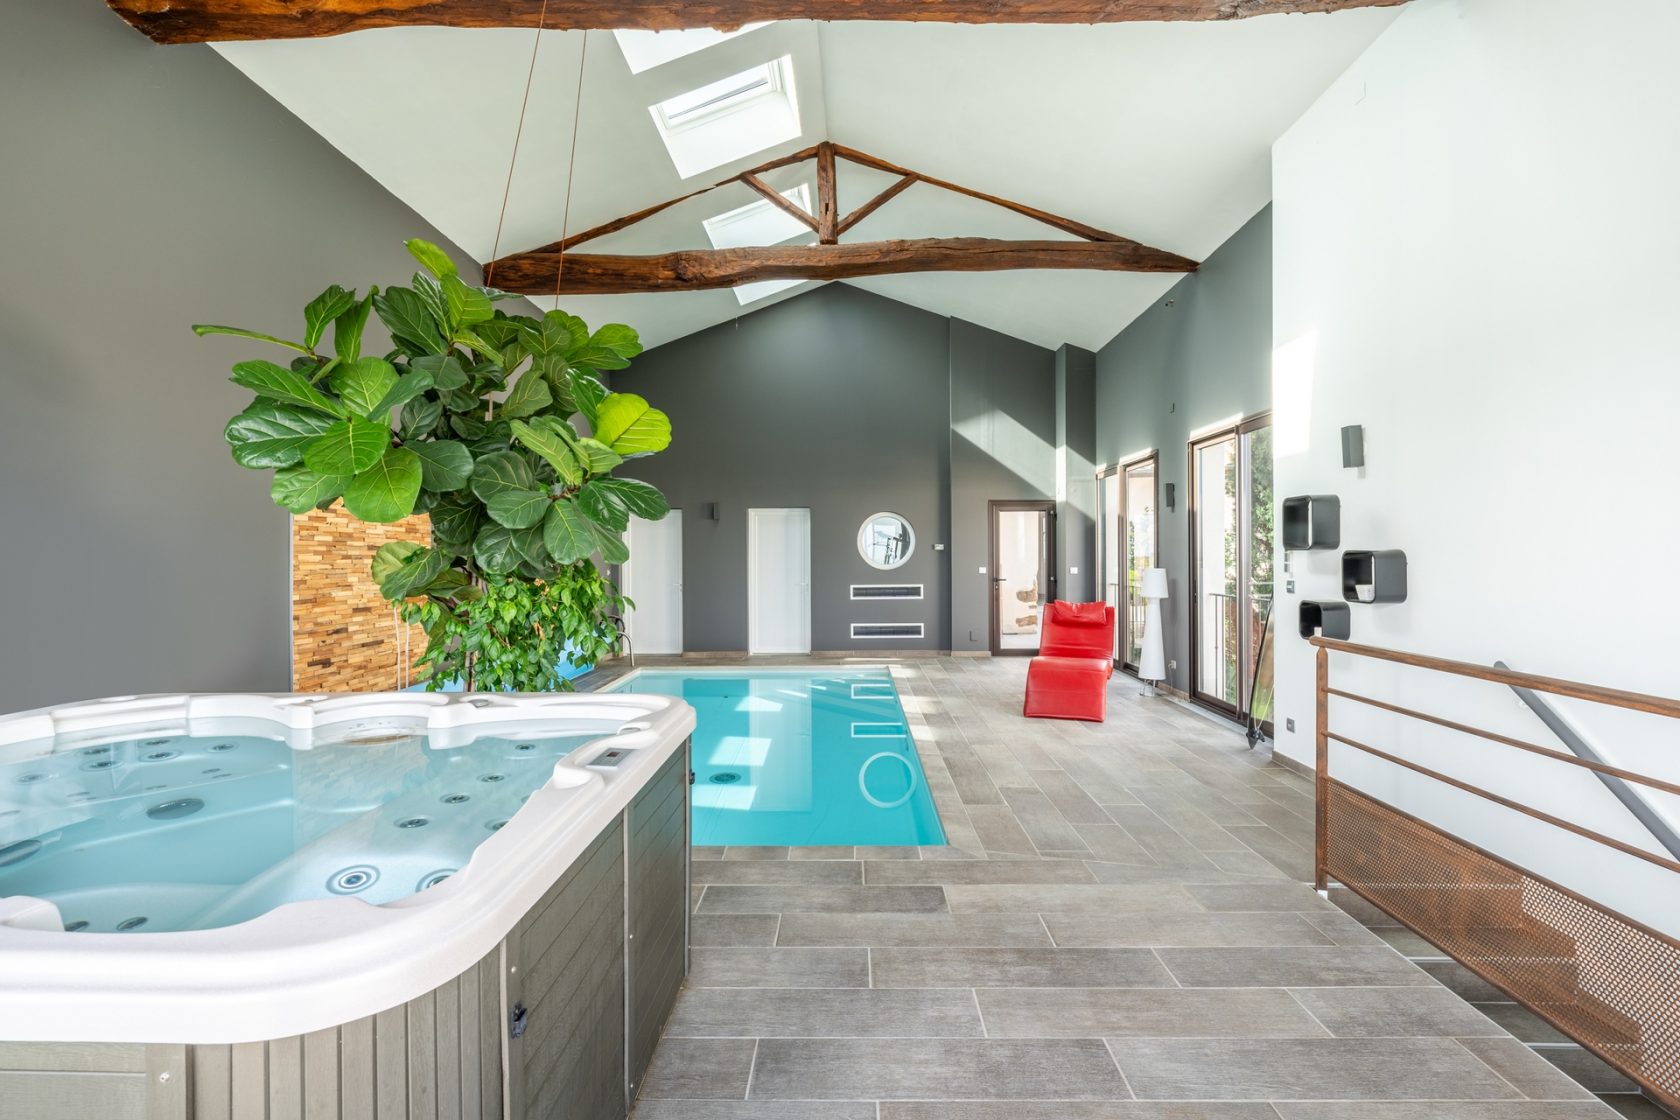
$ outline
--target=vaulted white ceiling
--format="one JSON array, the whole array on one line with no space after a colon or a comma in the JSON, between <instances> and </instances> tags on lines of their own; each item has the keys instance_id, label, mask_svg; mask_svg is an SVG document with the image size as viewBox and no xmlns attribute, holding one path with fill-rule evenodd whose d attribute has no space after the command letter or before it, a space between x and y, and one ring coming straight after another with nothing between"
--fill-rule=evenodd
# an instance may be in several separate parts
<instances>
[{"instance_id":1,"label":"vaulted white ceiling","mask_svg":"<svg viewBox=\"0 0 1680 1120\"><path fill-rule=\"evenodd\" d=\"M1269 145L1394 18L1395 8L1325 15L1264 17L1224 23L1115 24L1097 27L775 22L635 74L612 34L507 30L387 29L323 39L219 45L224 56L477 260L530 248L677 196L823 139L1201 260L1270 200ZM849 281L895 299L1044 345L1102 346L1175 282L1177 277L1079 271L932 273ZM648 106L782 55L792 59L800 134L684 180L666 150ZM846 241L942 236L1058 238L1046 226L920 183L849 232ZM651 346L728 320L810 287L802 285L743 306L731 291L563 298L564 306L592 322L631 322ZM591 244L590 251L642 253L708 246L703 220L759 197L736 183ZM842 215L893 180L841 161L838 187ZM780 191L812 179L808 163L765 176Z\"/></svg>"}]
</instances>

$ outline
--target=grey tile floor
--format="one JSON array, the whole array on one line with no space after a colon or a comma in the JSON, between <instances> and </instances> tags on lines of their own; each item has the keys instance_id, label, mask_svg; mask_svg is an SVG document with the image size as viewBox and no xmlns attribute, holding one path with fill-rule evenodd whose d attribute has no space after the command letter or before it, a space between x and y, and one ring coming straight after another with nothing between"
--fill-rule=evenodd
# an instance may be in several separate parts
<instances>
[{"instance_id":1,"label":"grey tile floor","mask_svg":"<svg viewBox=\"0 0 1680 1120\"><path fill-rule=\"evenodd\" d=\"M1401 954L1423 957L1372 913L1375 932L1311 891L1311 783L1248 749L1238 732L1164 698L1140 698L1135 680L1115 678L1106 724L1026 720L1020 714L1025 660L928 658L895 662L894 674L950 844L943 847L698 849L694 854L693 970L640 1092L636 1120L1540 1120L1644 1116L1642 1100L1619 1096L1614 1110L1525 1044L1512 1004L1492 1004L1497 1022Z\"/></svg>"}]
</instances>

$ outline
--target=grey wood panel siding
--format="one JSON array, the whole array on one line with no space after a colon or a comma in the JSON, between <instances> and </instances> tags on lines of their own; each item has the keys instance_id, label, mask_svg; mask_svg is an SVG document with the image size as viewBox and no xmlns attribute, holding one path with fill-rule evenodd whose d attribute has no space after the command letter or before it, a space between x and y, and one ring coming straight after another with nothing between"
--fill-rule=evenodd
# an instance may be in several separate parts
<instances>
[{"instance_id":1,"label":"grey wood panel siding","mask_svg":"<svg viewBox=\"0 0 1680 1120\"><path fill-rule=\"evenodd\" d=\"M628 1111L624 1093L624 997L625 879L623 819L607 827L516 929L521 973L521 999L528 1012L528 1026L522 1038L510 1042L510 1066L519 1080L517 1120L565 1116L569 1120L622 1120Z\"/></svg>"},{"instance_id":2,"label":"grey wood panel siding","mask_svg":"<svg viewBox=\"0 0 1680 1120\"><path fill-rule=\"evenodd\" d=\"M183 1089L177 1112L137 1111L130 1114L148 1120L190 1116L195 1120L499 1120L502 1116L501 1076L500 947L458 978L403 1005L359 1020L301 1036L229 1046L199 1045L180 1055L180 1071L170 1081L191 1086L190 1105ZM9 1110L10 1099L0 1094L0 1111ZM164 1063L171 1056L161 1052L149 1060ZM0 1047L0 1066L12 1064ZM154 1087L153 1100L163 1097Z\"/></svg>"},{"instance_id":3,"label":"grey wood panel siding","mask_svg":"<svg viewBox=\"0 0 1680 1120\"><path fill-rule=\"evenodd\" d=\"M504 1120L547 1120L623 1120L686 974L689 762L686 748L664 765L621 816L602 832L498 947L463 974L407 1003L349 1023L299 1036L230 1045L0 1043L0 1116L103 1120ZM509 1040L509 1008L518 1002L529 1010L522 1038Z\"/></svg>"},{"instance_id":4,"label":"grey wood panel siding","mask_svg":"<svg viewBox=\"0 0 1680 1120\"><path fill-rule=\"evenodd\" d=\"M629 980L628 1093L633 1102L686 976L686 926L688 910L689 784L689 752L686 744L634 800L628 810L629 888L627 894L630 935L627 952Z\"/></svg>"}]
</instances>

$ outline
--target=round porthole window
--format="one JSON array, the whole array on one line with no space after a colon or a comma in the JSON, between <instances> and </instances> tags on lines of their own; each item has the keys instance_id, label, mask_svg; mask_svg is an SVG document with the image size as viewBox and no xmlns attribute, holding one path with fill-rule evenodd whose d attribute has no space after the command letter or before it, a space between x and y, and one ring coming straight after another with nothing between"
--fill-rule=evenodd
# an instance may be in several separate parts
<instances>
[{"instance_id":1,"label":"round porthole window","mask_svg":"<svg viewBox=\"0 0 1680 1120\"><path fill-rule=\"evenodd\" d=\"M909 521L896 513L880 512L866 518L859 530L857 541L859 552L868 564L878 569L890 570L902 566L913 553L915 545L914 531Z\"/></svg>"}]
</instances>

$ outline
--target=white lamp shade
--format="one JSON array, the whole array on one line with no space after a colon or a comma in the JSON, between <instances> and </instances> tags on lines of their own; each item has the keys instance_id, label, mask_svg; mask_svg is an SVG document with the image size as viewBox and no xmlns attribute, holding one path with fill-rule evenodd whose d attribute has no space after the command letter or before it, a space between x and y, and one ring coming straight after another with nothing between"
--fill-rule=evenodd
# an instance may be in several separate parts
<instances>
[{"instance_id":1,"label":"white lamp shade","mask_svg":"<svg viewBox=\"0 0 1680 1120\"><path fill-rule=\"evenodd\" d=\"M1155 567L1147 569L1143 572L1140 589L1140 596L1145 599L1152 599L1163 600L1169 597L1167 573L1164 568Z\"/></svg>"}]
</instances>

